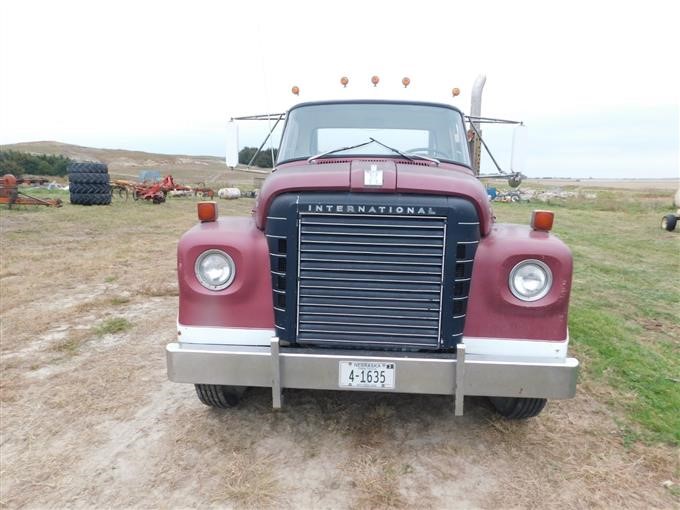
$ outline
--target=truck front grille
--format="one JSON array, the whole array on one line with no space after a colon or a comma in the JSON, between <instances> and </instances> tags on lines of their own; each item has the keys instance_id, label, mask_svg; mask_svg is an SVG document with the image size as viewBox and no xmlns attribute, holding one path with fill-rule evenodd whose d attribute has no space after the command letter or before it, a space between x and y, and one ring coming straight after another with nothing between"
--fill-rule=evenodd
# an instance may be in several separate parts
<instances>
[{"instance_id":1,"label":"truck front grille","mask_svg":"<svg viewBox=\"0 0 680 510\"><path fill-rule=\"evenodd\" d=\"M299 343L320 343L405 346L420 348L436 348L439 342L443 274L446 239L446 217L414 217L317 214L301 214L299 223L297 332Z\"/></svg>"},{"instance_id":2,"label":"truck front grille","mask_svg":"<svg viewBox=\"0 0 680 510\"><path fill-rule=\"evenodd\" d=\"M313 345L326 347L425 350L454 349L463 336L474 260L480 237L479 220L474 205L463 197L333 192L284 193L274 199L269 209L265 230L269 251L276 336L289 344Z\"/></svg>"}]
</instances>

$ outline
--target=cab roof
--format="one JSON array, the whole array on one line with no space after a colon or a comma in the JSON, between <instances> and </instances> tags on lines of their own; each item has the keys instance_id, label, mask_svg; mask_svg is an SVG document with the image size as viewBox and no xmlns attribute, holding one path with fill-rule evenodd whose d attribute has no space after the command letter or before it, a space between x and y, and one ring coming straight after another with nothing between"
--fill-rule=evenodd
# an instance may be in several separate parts
<instances>
[{"instance_id":1,"label":"cab roof","mask_svg":"<svg viewBox=\"0 0 680 510\"><path fill-rule=\"evenodd\" d=\"M354 99L352 100L333 100L315 101L299 103L293 106L288 110L289 112L302 107L312 106L331 105L354 104L385 104L406 105L421 106L445 108L456 111L464 117L464 113L458 108L450 104L433 102L417 101L367 99Z\"/></svg>"}]
</instances>

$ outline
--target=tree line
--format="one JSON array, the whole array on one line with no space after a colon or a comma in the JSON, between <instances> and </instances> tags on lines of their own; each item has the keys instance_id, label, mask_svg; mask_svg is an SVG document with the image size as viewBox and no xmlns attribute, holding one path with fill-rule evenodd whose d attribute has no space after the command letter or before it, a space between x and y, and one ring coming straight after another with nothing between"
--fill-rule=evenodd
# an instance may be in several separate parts
<instances>
[{"instance_id":1,"label":"tree line","mask_svg":"<svg viewBox=\"0 0 680 510\"><path fill-rule=\"evenodd\" d=\"M65 176L68 172L67 168L72 159L59 155L37 155L9 150L7 151L0 151L0 176L7 174L12 174L18 177L24 175L49 176Z\"/></svg>"},{"instance_id":2,"label":"tree line","mask_svg":"<svg viewBox=\"0 0 680 510\"><path fill-rule=\"evenodd\" d=\"M252 165L263 168L273 168L271 149L263 149L257 156L253 162ZM250 161L257 151L257 147L246 147L239 151L239 164L247 165ZM274 149L274 160L276 160L278 153L278 149Z\"/></svg>"}]
</instances>

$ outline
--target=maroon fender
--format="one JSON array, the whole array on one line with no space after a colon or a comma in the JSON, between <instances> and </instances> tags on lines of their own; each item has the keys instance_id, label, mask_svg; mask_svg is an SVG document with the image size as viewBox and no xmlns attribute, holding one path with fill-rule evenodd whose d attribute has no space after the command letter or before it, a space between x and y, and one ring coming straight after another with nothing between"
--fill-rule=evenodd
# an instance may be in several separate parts
<instances>
[{"instance_id":1,"label":"maroon fender","mask_svg":"<svg viewBox=\"0 0 680 510\"><path fill-rule=\"evenodd\" d=\"M341 160L324 160L309 164L305 161L286 164L279 167L265 180L254 212L258 228L264 229L267 212L272 200L278 195L286 192L307 191L330 191L337 190L358 192L417 193L465 197L474 203L480 219L480 231L483 236L489 234L492 223L492 215L484 185L465 167L443 163L438 167L431 164L412 162L407 163L381 159L343 159ZM363 172L370 169L371 165L376 165L383 173L384 184L380 187L363 185Z\"/></svg>"},{"instance_id":2,"label":"maroon fender","mask_svg":"<svg viewBox=\"0 0 680 510\"><path fill-rule=\"evenodd\" d=\"M568 247L556 237L546 232L533 231L529 226L502 224L494 224L489 236L481 239L475 257L464 335L471 337L488 337L564 341L567 337L568 308L573 266L571 253ZM515 297L509 289L509 273L516 264L524 259L537 259L548 265L553 274L553 285L547 296L535 302L524 302Z\"/></svg>"},{"instance_id":3,"label":"maroon fender","mask_svg":"<svg viewBox=\"0 0 680 510\"><path fill-rule=\"evenodd\" d=\"M183 235L178 246L179 311L178 322L183 325L253 328L274 328L270 267L267 243L264 233L257 228L253 219L245 217L227 217L214 222L201 223L195 226ZM235 279L229 287L220 291L214 291L204 288L196 279L194 266L198 256L207 249L219 249L231 256L234 261L236 269Z\"/></svg>"}]
</instances>

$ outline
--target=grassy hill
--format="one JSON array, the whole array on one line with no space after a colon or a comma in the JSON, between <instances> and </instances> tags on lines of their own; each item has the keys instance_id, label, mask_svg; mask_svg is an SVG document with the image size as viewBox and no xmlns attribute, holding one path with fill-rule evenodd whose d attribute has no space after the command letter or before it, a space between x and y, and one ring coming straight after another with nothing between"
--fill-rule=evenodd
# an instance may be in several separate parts
<instances>
[{"instance_id":1,"label":"grassy hill","mask_svg":"<svg viewBox=\"0 0 680 510\"><path fill-rule=\"evenodd\" d=\"M0 150L11 150L36 154L62 155L77 160L97 161L107 164L112 178L130 179L137 177L141 170L157 170L163 175L171 174L178 180L189 183L219 183L250 184L261 175L268 171L242 169L232 170L226 167L223 159L212 156L198 156L157 154L145 152L120 149L105 149L80 146L53 141L39 141L0 145Z\"/></svg>"}]
</instances>

